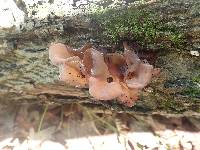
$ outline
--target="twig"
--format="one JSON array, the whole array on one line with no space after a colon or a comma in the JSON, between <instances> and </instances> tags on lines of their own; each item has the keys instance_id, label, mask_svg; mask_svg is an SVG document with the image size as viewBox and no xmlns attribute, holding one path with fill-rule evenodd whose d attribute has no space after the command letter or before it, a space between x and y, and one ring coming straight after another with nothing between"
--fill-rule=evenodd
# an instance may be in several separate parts
<instances>
[{"instance_id":1,"label":"twig","mask_svg":"<svg viewBox=\"0 0 200 150\"><path fill-rule=\"evenodd\" d=\"M48 109L48 104L46 104L44 110L44 111L41 117L38 128L38 132L41 130L42 124L46 113Z\"/></svg>"}]
</instances>

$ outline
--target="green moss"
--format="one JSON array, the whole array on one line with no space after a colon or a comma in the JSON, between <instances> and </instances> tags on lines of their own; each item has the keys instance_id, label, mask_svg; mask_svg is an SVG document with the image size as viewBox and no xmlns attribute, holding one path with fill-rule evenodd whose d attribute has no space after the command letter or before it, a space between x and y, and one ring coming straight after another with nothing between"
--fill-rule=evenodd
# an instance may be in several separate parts
<instances>
[{"instance_id":1,"label":"green moss","mask_svg":"<svg viewBox=\"0 0 200 150\"><path fill-rule=\"evenodd\" d=\"M193 81L199 84L200 84L200 74L197 76L192 78Z\"/></svg>"},{"instance_id":2,"label":"green moss","mask_svg":"<svg viewBox=\"0 0 200 150\"><path fill-rule=\"evenodd\" d=\"M185 95L195 98L200 96L200 90L199 86L200 82L200 75L197 76L192 78L192 82L193 81L195 86L188 88L186 88L183 92Z\"/></svg>"},{"instance_id":3,"label":"green moss","mask_svg":"<svg viewBox=\"0 0 200 150\"><path fill-rule=\"evenodd\" d=\"M161 98L156 100L157 105L157 109L159 110L163 110L169 112L171 112L180 113L185 111L184 102L182 101L176 100L172 98L173 99L169 99L166 97L159 97Z\"/></svg>"},{"instance_id":4,"label":"green moss","mask_svg":"<svg viewBox=\"0 0 200 150\"><path fill-rule=\"evenodd\" d=\"M96 22L103 32L100 33L109 40L110 43L116 43L121 40L126 39L137 41L141 46L146 47L147 47L153 44L155 48L156 47L161 48L172 47L170 46L176 47L180 47L184 42L184 35L180 32L173 26L169 26L161 22L163 21L159 19L158 20L159 16L158 17L157 14L151 11L147 11L142 9L130 8L122 9L108 9L103 11L99 11L91 15L92 20Z\"/></svg>"},{"instance_id":5,"label":"green moss","mask_svg":"<svg viewBox=\"0 0 200 150\"><path fill-rule=\"evenodd\" d=\"M200 94L200 89L198 88L194 88L196 87L192 88L189 88L184 91L185 95L192 97L198 97Z\"/></svg>"}]
</instances>

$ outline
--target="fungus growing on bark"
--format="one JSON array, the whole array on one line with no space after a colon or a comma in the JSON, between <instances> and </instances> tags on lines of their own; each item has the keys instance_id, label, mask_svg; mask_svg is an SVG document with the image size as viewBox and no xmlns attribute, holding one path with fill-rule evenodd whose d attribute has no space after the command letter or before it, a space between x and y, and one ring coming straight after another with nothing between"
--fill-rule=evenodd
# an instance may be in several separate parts
<instances>
[{"instance_id":1,"label":"fungus growing on bark","mask_svg":"<svg viewBox=\"0 0 200 150\"><path fill-rule=\"evenodd\" d=\"M57 44L52 44L49 49L49 57L50 59L53 64L59 67L59 71L60 75L59 76L61 81L63 81L68 84L73 86L80 87L84 87L88 84L87 83L86 79L82 72L84 72L84 67L82 63L82 60L77 56L73 56L73 54L69 52L73 50L69 47L64 45L64 44L59 43Z\"/></svg>"},{"instance_id":2,"label":"fungus growing on bark","mask_svg":"<svg viewBox=\"0 0 200 150\"><path fill-rule=\"evenodd\" d=\"M94 97L97 99L102 100L111 100L118 97L122 92L122 90L120 84L113 78L109 72L108 67L105 62L104 59L103 54L102 54L98 51L94 49L88 49L83 60L83 62L89 76L89 93Z\"/></svg>"},{"instance_id":3,"label":"fungus growing on bark","mask_svg":"<svg viewBox=\"0 0 200 150\"><path fill-rule=\"evenodd\" d=\"M116 99L122 103L129 107L133 106L136 100L138 99L139 93L146 85L150 83L152 77L160 73L160 68L155 68L151 65L146 62L141 61L137 55L131 50L126 42L124 42L124 54L114 53L104 54L95 49L89 44L84 45L80 50L74 50L68 46L59 43L57 44L52 44L49 49L49 58L53 64L59 67L60 76L60 80L61 80L70 85L78 87L88 87L90 95L99 100L109 100Z\"/></svg>"},{"instance_id":4,"label":"fungus growing on bark","mask_svg":"<svg viewBox=\"0 0 200 150\"><path fill-rule=\"evenodd\" d=\"M149 84L151 80L153 75L158 74L159 70L158 68L154 69L152 65L151 65L147 62L145 62L141 61L137 55L136 56L135 52L130 49L126 42L123 43L124 47L124 53L126 60L127 68L126 72L125 81L126 85L130 88L141 89L148 85Z\"/></svg>"},{"instance_id":5,"label":"fungus growing on bark","mask_svg":"<svg viewBox=\"0 0 200 150\"><path fill-rule=\"evenodd\" d=\"M122 94L122 89L120 84L118 83L120 82L109 82L106 80L101 79L93 77L90 77L89 80L89 92L91 95L92 96L96 98L96 99L103 100L110 100L114 99L118 97Z\"/></svg>"},{"instance_id":6,"label":"fungus growing on bark","mask_svg":"<svg viewBox=\"0 0 200 150\"><path fill-rule=\"evenodd\" d=\"M131 79L126 79L125 82L129 88L134 88L141 89L143 88L151 81L153 69L153 66L145 63L141 63L137 66L137 70L136 68L134 75L132 77L128 77Z\"/></svg>"},{"instance_id":7,"label":"fungus growing on bark","mask_svg":"<svg viewBox=\"0 0 200 150\"><path fill-rule=\"evenodd\" d=\"M69 51L68 49L70 49L63 44L59 43L56 44L51 44L49 48L49 59L51 60L52 64L57 65L57 66L61 64L62 64L68 60L69 60L70 56L71 58L72 56Z\"/></svg>"},{"instance_id":8,"label":"fungus growing on bark","mask_svg":"<svg viewBox=\"0 0 200 150\"><path fill-rule=\"evenodd\" d=\"M140 90L139 89L129 88L125 83L121 83L122 90L122 94L117 98L118 101L124 104L125 104L125 105L130 107L134 105L135 102L138 98Z\"/></svg>"},{"instance_id":9,"label":"fungus growing on bark","mask_svg":"<svg viewBox=\"0 0 200 150\"><path fill-rule=\"evenodd\" d=\"M109 74L108 68L104 60L103 54L102 54L98 51L92 48L88 49L85 53L85 54L83 58L83 63L87 71L87 72L89 75L101 78L105 78L110 75Z\"/></svg>"},{"instance_id":10,"label":"fungus growing on bark","mask_svg":"<svg viewBox=\"0 0 200 150\"><path fill-rule=\"evenodd\" d=\"M59 67L59 73L60 73L59 77L61 81L63 81L68 84L72 86L79 87L87 87L87 81L84 75L78 70L74 67L69 66L65 64L61 65Z\"/></svg>"}]
</instances>

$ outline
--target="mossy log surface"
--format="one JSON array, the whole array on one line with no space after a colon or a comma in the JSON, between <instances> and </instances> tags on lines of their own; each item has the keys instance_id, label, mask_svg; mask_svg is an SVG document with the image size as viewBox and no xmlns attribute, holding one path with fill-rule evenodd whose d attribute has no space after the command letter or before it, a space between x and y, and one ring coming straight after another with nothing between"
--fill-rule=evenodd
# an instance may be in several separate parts
<instances>
[{"instance_id":1,"label":"mossy log surface","mask_svg":"<svg viewBox=\"0 0 200 150\"><path fill-rule=\"evenodd\" d=\"M148 1L142 4L138 4L133 7L139 7L140 9L156 11L165 22L162 24L174 25L184 34L184 45L178 48L171 47L170 49L156 50L157 58L154 65L161 68L161 73L159 77L153 80L149 86L143 90L135 106L131 108L127 108L114 101L105 102L101 101L96 101L89 96L88 89L81 89L70 87L58 81L58 70L54 66L50 64L48 57L48 45L52 42L57 41L65 43L75 47L80 47L86 42L90 41L95 45L108 47L108 43L102 40L101 32L98 32L98 26L92 22L89 15L61 16L52 14L42 19L37 19L32 11L28 10L26 4L21 1L16 1L17 6L26 13L26 17L19 30L14 27L0 29L0 100L1 104L10 104L15 103L19 104L26 103L54 103L58 104L69 103L80 103L113 109L119 111L127 111L135 113L159 113L196 115L200 115L200 64L199 57L190 55L190 51L199 51L200 47L200 1L196 0L180 0ZM94 3L98 6L111 6L112 2L106 3ZM79 8L82 12L90 4L86 4ZM124 5L136 5L125 1Z\"/></svg>"}]
</instances>

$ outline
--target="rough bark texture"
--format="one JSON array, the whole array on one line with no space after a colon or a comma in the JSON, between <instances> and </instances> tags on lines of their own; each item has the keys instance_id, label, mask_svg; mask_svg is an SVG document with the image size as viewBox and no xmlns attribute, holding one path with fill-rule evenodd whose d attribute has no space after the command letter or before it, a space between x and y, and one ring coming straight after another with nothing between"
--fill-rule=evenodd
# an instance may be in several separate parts
<instances>
[{"instance_id":1,"label":"rough bark texture","mask_svg":"<svg viewBox=\"0 0 200 150\"><path fill-rule=\"evenodd\" d=\"M58 70L49 63L47 50L49 44L54 41L58 41L69 44L75 47L78 47L89 41L99 45L104 45L95 33L99 32L95 30L88 16L78 13L73 16L49 14L44 19L39 19L34 15L40 12L35 9L45 4L36 4L34 11L26 8L29 8L23 0L15 1L19 9L26 13L24 22L20 25L18 31L14 26L9 28L1 28L0 39L0 99L1 103L8 104L15 102L18 103L33 103L49 102L64 103L81 102L91 104L101 104L112 109L143 113L157 113L161 112L168 113L175 113L196 114L200 113L200 103L199 86L200 66L199 57L190 55L191 50L199 51L200 47L200 12L200 1L196 0L181 0L149 1L143 4L136 4L143 9L152 10L157 12L165 20L164 24L172 24L179 27L180 31L184 33L186 40L185 45L183 49L176 49L159 51L155 65L162 69L161 75L150 84L141 95L139 100L133 108L125 108L119 104L112 102L94 101L89 95L87 89L79 89L67 86L62 83L57 82L58 76ZM88 14L91 3L87 3L75 9ZM108 1L107 3L95 3L96 7L105 6L110 6L114 3ZM129 4L126 0L117 2L115 7L121 7L122 3L125 5ZM130 3L135 4L138 1Z\"/></svg>"}]
</instances>

